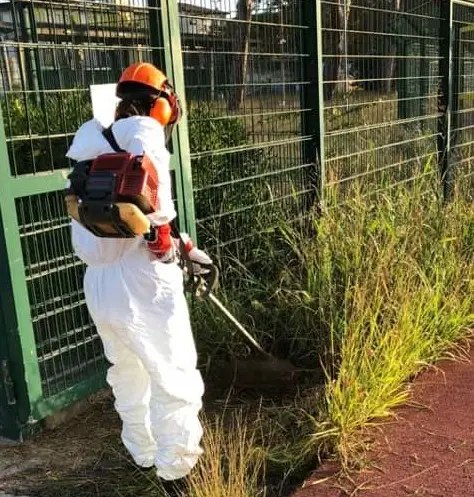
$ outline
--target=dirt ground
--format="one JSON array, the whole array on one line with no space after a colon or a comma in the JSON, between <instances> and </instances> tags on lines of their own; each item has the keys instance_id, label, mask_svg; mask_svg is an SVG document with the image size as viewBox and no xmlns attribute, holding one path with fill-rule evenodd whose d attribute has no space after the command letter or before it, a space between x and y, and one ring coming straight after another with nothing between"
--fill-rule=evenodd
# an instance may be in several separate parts
<instances>
[{"instance_id":1,"label":"dirt ground","mask_svg":"<svg viewBox=\"0 0 474 497\"><path fill-rule=\"evenodd\" d=\"M119 420L113 409L113 403L110 393L107 392L90 400L90 406L72 422L67 423L53 430L48 430L21 445L1 448L0 465L0 496L2 491L15 494L37 496L71 496L85 494L85 489L98 484L105 478L111 480L122 472L134 471L133 462L116 441L121 432Z\"/></svg>"},{"instance_id":2,"label":"dirt ground","mask_svg":"<svg viewBox=\"0 0 474 497\"><path fill-rule=\"evenodd\" d=\"M411 405L399 409L396 419L375 430L373 448L369 454L370 463L365 470L348 478L334 478L334 473L338 468L332 463L326 463L305 482L304 487L295 493L293 497L406 497L410 496L425 497L474 497L474 348L472 348L468 362L444 362L437 367L420 375L413 384Z\"/></svg>"},{"instance_id":3,"label":"dirt ground","mask_svg":"<svg viewBox=\"0 0 474 497\"><path fill-rule=\"evenodd\" d=\"M154 469L138 469L122 444L120 438L121 423L113 405L113 398L108 388L87 400L81 408L81 411L60 425L48 428L38 435L20 445L0 447L0 497L160 497L164 496ZM173 485L166 487L171 492Z\"/></svg>"}]
</instances>

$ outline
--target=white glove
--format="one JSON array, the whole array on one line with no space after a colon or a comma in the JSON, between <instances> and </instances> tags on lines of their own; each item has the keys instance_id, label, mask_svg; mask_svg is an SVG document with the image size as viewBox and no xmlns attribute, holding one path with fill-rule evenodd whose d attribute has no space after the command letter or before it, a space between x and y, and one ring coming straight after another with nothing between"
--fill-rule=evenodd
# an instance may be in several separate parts
<instances>
[{"instance_id":1,"label":"white glove","mask_svg":"<svg viewBox=\"0 0 474 497\"><path fill-rule=\"evenodd\" d=\"M181 237L185 245L186 251L190 259L193 263L193 269L195 274L205 274L209 272L209 270L201 266L212 265L213 263L212 259L202 250L197 248L194 244L187 233L181 233ZM172 238L178 251L180 251L180 239Z\"/></svg>"}]
</instances>

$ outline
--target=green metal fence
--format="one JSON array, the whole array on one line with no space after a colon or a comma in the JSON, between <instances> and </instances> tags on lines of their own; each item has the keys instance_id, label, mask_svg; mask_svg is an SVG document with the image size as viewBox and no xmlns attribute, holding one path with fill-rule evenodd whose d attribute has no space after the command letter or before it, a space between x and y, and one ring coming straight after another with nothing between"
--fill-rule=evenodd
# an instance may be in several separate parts
<instances>
[{"instance_id":1,"label":"green metal fence","mask_svg":"<svg viewBox=\"0 0 474 497\"><path fill-rule=\"evenodd\" d=\"M305 158L305 145L310 137L305 133L303 118L305 111L304 95L309 81L304 73L305 61L308 57L303 40L308 24L303 15L302 2L237 2L229 0L215 2L212 9L206 0L195 0L192 5L183 6L180 13L181 36L183 41L184 75L190 114L189 123L195 206L198 232L201 243L217 254L229 253L244 259L251 255L251 240L283 219L289 220L303 212L303 201L314 188L307 176L314 163Z\"/></svg>"},{"instance_id":2,"label":"green metal fence","mask_svg":"<svg viewBox=\"0 0 474 497\"><path fill-rule=\"evenodd\" d=\"M219 260L227 255L258 264L259 236L281 222L303 218L314 205L344 202L356 190L371 193L428 178L450 199L454 194L472 198L474 183L473 157L474 129L474 2L461 0L163 0L104 2L94 0L18 0L0 4L0 88L3 120L0 126L0 407L0 434L16 438L29 425L103 384L105 364L102 349L82 299L83 267L72 254L67 217L60 194L69 165L63 156L77 127L91 115L89 88L90 83L115 82L123 67L135 60L150 60L164 67L180 93L187 96L187 116L173 141L172 173L180 222Z\"/></svg>"},{"instance_id":3,"label":"green metal fence","mask_svg":"<svg viewBox=\"0 0 474 497\"><path fill-rule=\"evenodd\" d=\"M445 21L440 1L401 0L355 1L323 0L323 58L325 66L324 82L326 135L325 140L326 164L326 187L330 196L339 200L351 192L354 182L360 188L371 191L414 181L428 174L436 174L436 163L427 169L425 165L437 155L438 122L441 116L438 107L438 90L441 79L440 66L442 36L440 26Z\"/></svg>"}]
</instances>

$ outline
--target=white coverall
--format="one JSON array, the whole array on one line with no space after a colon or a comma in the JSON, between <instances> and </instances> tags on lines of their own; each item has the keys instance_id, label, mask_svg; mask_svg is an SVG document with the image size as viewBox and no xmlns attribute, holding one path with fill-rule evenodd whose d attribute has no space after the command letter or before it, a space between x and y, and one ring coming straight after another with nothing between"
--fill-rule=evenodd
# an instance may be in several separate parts
<instances>
[{"instance_id":1,"label":"white coverall","mask_svg":"<svg viewBox=\"0 0 474 497\"><path fill-rule=\"evenodd\" d=\"M116 409L123 423L122 441L138 465L145 467L156 466L158 476L167 480L179 479L187 475L195 465L202 450L200 446L202 428L198 418L204 388L201 376L197 368L197 358L183 286L182 272L176 263L163 264L148 249L143 236L132 239L110 239L96 237L72 219L72 244L77 255L87 266L84 282L85 297L89 311L104 345L106 357L112 364L108 371L107 380L113 391ZM160 211L151 215L153 224L163 224L172 220L176 215L172 200L169 170L169 153L165 147L164 130L153 118L136 116L114 122L112 130L120 147L133 154L148 154L158 171ZM102 128L98 121L92 119L80 127L66 156L76 161L88 160L113 151L102 135Z\"/></svg>"}]
</instances>

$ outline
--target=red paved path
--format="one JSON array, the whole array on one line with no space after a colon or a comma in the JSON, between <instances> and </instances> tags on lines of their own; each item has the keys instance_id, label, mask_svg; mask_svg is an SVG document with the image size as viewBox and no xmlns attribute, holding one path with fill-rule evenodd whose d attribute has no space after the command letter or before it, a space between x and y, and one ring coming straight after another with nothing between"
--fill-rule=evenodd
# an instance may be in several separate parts
<instances>
[{"instance_id":1,"label":"red paved path","mask_svg":"<svg viewBox=\"0 0 474 497\"><path fill-rule=\"evenodd\" d=\"M376 445L370 455L375 467L354 476L354 483L344 482L345 491L332 485L313 483L327 475L322 468L305 483L305 487L295 493L293 497L340 497L344 496L371 497L474 497L474 347L470 354L470 362L445 362L439 365L440 370L426 371L413 384L413 401L426 407L404 407L399 410L397 421L384 426L376 436Z\"/></svg>"}]
</instances>

